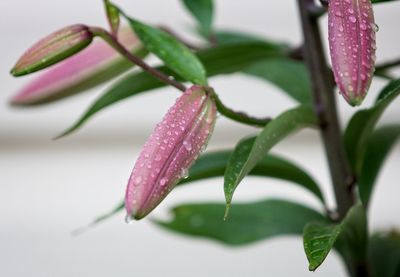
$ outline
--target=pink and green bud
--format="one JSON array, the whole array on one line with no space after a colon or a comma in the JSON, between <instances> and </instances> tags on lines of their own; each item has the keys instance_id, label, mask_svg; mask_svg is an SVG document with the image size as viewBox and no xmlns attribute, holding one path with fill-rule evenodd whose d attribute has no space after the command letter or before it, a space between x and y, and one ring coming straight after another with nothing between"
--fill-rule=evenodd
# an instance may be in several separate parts
<instances>
[{"instance_id":1,"label":"pink and green bud","mask_svg":"<svg viewBox=\"0 0 400 277\"><path fill-rule=\"evenodd\" d=\"M210 95L205 92L204 88L197 86L193 86L182 95L170 109L161 122L156 126L155 130L145 144L143 149L134 167L128 183L126 191L125 206L127 213L127 220L143 218L153 210L167 195L181 179L186 177L189 168L206 146L213 130L216 119L217 110L214 102Z\"/></svg>"},{"instance_id":2,"label":"pink and green bud","mask_svg":"<svg viewBox=\"0 0 400 277\"><path fill-rule=\"evenodd\" d=\"M375 62L376 58L375 53L376 47L375 36L376 28L371 1L369 0L330 0L328 15L330 52L335 80L341 93L348 103L353 106L360 105L367 93L373 76Z\"/></svg>"},{"instance_id":3,"label":"pink and green bud","mask_svg":"<svg viewBox=\"0 0 400 277\"><path fill-rule=\"evenodd\" d=\"M80 24L72 25L51 34L38 42L23 54L11 71L11 74L15 76L21 76L35 72L50 66L77 53L86 47L92 42L93 36L88 27Z\"/></svg>"},{"instance_id":4,"label":"pink and green bud","mask_svg":"<svg viewBox=\"0 0 400 277\"><path fill-rule=\"evenodd\" d=\"M91 45L77 54L67 59L52 67L47 69L36 78L21 89L11 100L12 105L34 105L48 102L81 92L94 87L115 77L132 67L132 63L125 59L103 40L99 39L94 41ZM143 56L146 52L143 46L129 27L123 28L119 31L119 41L128 49L133 53L139 56Z\"/></svg>"}]
</instances>

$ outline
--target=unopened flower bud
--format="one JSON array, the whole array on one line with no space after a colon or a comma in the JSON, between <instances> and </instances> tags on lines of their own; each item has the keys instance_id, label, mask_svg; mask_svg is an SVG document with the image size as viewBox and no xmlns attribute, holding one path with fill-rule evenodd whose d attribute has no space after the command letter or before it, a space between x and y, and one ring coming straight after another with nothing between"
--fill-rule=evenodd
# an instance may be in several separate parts
<instances>
[{"instance_id":1,"label":"unopened flower bud","mask_svg":"<svg viewBox=\"0 0 400 277\"><path fill-rule=\"evenodd\" d=\"M88 27L80 24L71 25L49 35L38 42L23 54L11 71L11 74L15 76L22 76L43 69L79 52L91 43L93 36Z\"/></svg>"},{"instance_id":2,"label":"unopened flower bud","mask_svg":"<svg viewBox=\"0 0 400 277\"><path fill-rule=\"evenodd\" d=\"M145 144L143 149L135 165L127 186L125 204L128 220L133 218L140 219L144 217L154 209L167 195L174 187L180 179L187 177L188 169L204 149L212 133L216 119L216 107L214 101L208 93L200 86L193 86L182 95L170 109L161 122L156 126L155 130Z\"/></svg>"},{"instance_id":3,"label":"unopened flower bud","mask_svg":"<svg viewBox=\"0 0 400 277\"><path fill-rule=\"evenodd\" d=\"M329 26L329 40L330 52L335 80L341 93L348 103L353 106L360 105L368 91L373 76L375 60L376 60L375 52L376 48L375 36L376 28L371 1L369 0L331 0L329 3L328 22Z\"/></svg>"},{"instance_id":4,"label":"unopened flower bud","mask_svg":"<svg viewBox=\"0 0 400 277\"><path fill-rule=\"evenodd\" d=\"M77 54L62 61L56 65L46 69L21 89L17 93L11 100L11 104L21 106L35 105L45 103L75 94L94 87L115 77L132 67L132 63L124 58L102 39L93 41L91 45ZM144 56L146 52L143 46L129 26L119 30L118 36L120 43L137 56Z\"/></svg>"}]
</instances>

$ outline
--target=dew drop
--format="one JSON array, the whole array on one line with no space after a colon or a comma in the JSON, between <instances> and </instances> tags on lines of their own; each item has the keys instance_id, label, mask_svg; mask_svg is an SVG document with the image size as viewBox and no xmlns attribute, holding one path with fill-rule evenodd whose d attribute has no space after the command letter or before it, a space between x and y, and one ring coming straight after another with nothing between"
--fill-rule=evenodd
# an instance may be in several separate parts
<instances>
[{"instance_id":1,"label":"dew drop","mask_svg":"<svg viewBox=\"0 0 400 277\"><path fill-rule=\"evenodd\" d=\"M157 162L161 161L162 157L160 154L156 154L155 158L154 158L156 162L157 160Z\"/></svg>"},{"instance_id":2,"label":"dew drop","mask_svg":"<svg viewBox=\"0 0 400 277\"><path fill-rule=\"evenodd\" d=\"M142 181L142 177L140 176L139 176L135 178L134 183L136 185L140 185Z\"/></svg>"},{"instance_id":3,"label":"dew drop","mask_svg":"<svg viewBox=\"0 0 400 277\"><path fill-rule=\"evenodd\" d=\"M189 172L187 168L182 168L181 171L181 176L180 174L181 178L186 179L189 177Z\"/></svg>"},{"instance_id":4,"label":"dew drop","mask_svg":"<svg viewBox=\"0 0 400 277\"><path fill-rule=\"evenodd\" d=\"M190 142L190 141L185 140L183 143L183 145L187 151L191 151L192 150L192 146Z\"/></svg>"},{"instance_id":5,"label":"dew drop","mask_svg":"<svg viewBox=\"0 0 400 277\"><path fill-rule=\"evenodd\" d=\"M131 224L133 222L134 218L133 219L132 215L128 214L125 216L125 221L127 224Z\"/></svg>"},{"instance_id":6,"label":"dew drop","mask_svg":"<svg viewBox=\"0 0 400 277\"><path fill-rule=\"evenodd\" d=\"M161 178L160 183L161 186L165 186L166 185L168 180L166 179L168 178L163 178L165 177Z\"/></svg>"}]
</instances>

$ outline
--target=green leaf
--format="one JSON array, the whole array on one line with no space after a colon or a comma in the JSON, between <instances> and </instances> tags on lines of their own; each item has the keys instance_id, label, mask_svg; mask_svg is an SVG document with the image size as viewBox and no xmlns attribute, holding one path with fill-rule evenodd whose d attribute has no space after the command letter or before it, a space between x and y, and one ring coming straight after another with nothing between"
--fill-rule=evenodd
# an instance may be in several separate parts
<instances>
[{"instance_id":1,"label":"green leaf","mask_svg":"<svg viewBox=\"0 0 400 277\"><path fill-rule=\"evenodd\" d=\"M232 209L230 217L228 221L223 221L222 217L225 205L222 203L205 203L181 205L171 210L173 217L170 221L155 220L155 223L169 230L188 235L213 239L225 244L234 246L243 245L278 236L287 235L300 235L305 225L310 221L320 220L324 221L325 219L321 214L309 208L296 203L279 200L267 200L259 202L242 204L235 205Z\"/></svg>"},{"instance_id":2,"label":"green leaf","mask_svg":"<svg viewBox=\"0 0 400 277\"><path fill-rule=\"evenodd\" d=\"M341 231L341 225L327 225L319 223L308 223L304 229L303 241L305 252L307 256L309 263L309 270L314 271L321 265L329 253Z\"/></svg>"},{"instance_id":3,"label":"green leaf","mask_svg":"<svg viewBox=\"0 0 400 277\"><path fill-rule=\"evenodd\" d=\"M364 205L368 207L370 199L377 177L382 166L384 162L390 151L398 140L400 136L400 125L391 125L389 126L382 127L374 131L370 136L367 142L366 147L366 151L358 183L360 197Z\"/></svg>"},{"instance_id":4,"label":"green leaf","mask_svg":"<svg viewBox=\"0 0 400 277\"><path fill-rule=\"evenodd\" d=\"M324 202L323 195L318 185L310 175L309 175L301 168L295 164L289 161L275 155L268 154L261 159L257 164L249 173L249 175L257 176L270 177L289 181L299 185L306 189L318 198L323 204ZM201 156L189 170L189 178L181 180L180 184L183 184L206 178L224 176L227 165L233 153L230 149L225 151L212 152ZM242 142L242 144L246 143L251 148L254 142L255 138L250 138Z\"/></svg>"},{"instance_id":5,"label":"green leaf","mask_svg":"<svg viewBox=\"0 0 400 277\"><path fill-rule=\"evenodd\" d=\"M72 232L73 235L78 235L82 234L87 231L95 227L99 224L112 217L124 209L124 201L122 201L122 202L115 206L115 208L114 208L108 212L101 215L97 217L90 223L86 226L77 229Z\"/></svg>"},{"instance_id":6,"label":"green leaf","mask_svg":"<svg viewBox=\"0 0 400 277\"><path fill-rule=\"evenodd\" d=\"M372 3L375 4L389 2L393 2L398 0L372 0Z\"/></svg>"},{"instance_id":7,"label":"green leaf","mask_svg":"<svg viewBox=\"0 0 400 277\"><path fill-rule=\"evenodd\" d=\"M195 17L198 22L200 27L201 27L202 32L209 34L211 33L212 27L213 16L214 8L213 0L182 0L182 2L189 12Z\"/></svg>"},{"instance_id":8,"label":"green leaf","mask_svg":"<svg viewBox=\"0 0 400 277\"><path fill-rule=\"evenodd\" d=\"M109 0L103 0L109 25L109 26L113 35L117 35L120 24L120 17L118 8L113 5Z\"/></svg>"},{"instance_id":9,"label":"green leaf","mask_svg":"<svg viewBox=\"0 0 400 277\"><path fill-rule=\"evenodd\" d=\"M371 266L372 276L375 277L396 277L400 276L400 233L394 231L387 233L379 233L375 234L370 238L369 245L369 258Z\"/></svg>"},{"instance_id":10,"label":"green leaf","mask_svg":"<svg viewBox=\"0 0 400 277\"><path fill-rule=\"evenodd\" d=\"M304 228L303 239L305 252L309 263L309 270L314 271L321 265L329 253L331 249L335 246L348 264L350 272L354 270L353 266L365 260L366 248L368 236L367 231L367 223L366 214L364 208L360 203L351 208L346 216L340 224L329 224L322 222L316 222L310 223Z\"/></svg>"},{"instance_id":11,"label":"green leaf","mask_svg":"<svg viewBox=\"0 0 400 277\"><path fill-rule=\"evenodd\" d=\"M185 80L194 83L194 84L207 85L206 71L198 58L184 45L167 33L161 30L142 23L136 20L126 17L134 31L148 50L156 55L170 68Z\"/></svg>"},{"instance_id":12,"label":"green leaf","mask_svg":"<svg viewBox=\"0 0 400 277\"><path fill-rule=\"evenodd\" d=\"M356 173L359 175L362 167L362 162L364 158L367 142L374 129L376 124L385 110L389 105L400 93L400 79L393 81L383 89L375 105L371 108L358 111L351 119L345 131L344 140L345 148L351 164Z\"/></svg>"},{"instance_id":13,"label":"green leaf","mask_svg":"<svg viewBox=\"0 0 400 277\"><path fill-rule=\"evenodd\" d=\"M233 193L241 181L257 164L267 154L269 150L279 142L292 133L300 129L310 126L314 126L317 124L317 120L312 109L306 106L301 106L285 112L269 123L266 126L256 138L253 145L249 147L248 143L239 144L235 150L231 157L225 173L224 190L228 209L233 197Z\"/></svg>"},{"instance_id":14,"label":"green leaf","mask_svg":"<svg viewBox=\"0 0 400 277\"><path fill-rule=\"evenodd\" d=\"M260 42L269 43L274 44L265 40L265 39L252 34L241 32L225 30L220 30L222 31L216 31L214 34L215 39L217 42L218 46L224 45L235 44L243 43ZM282 44L282 47L287 47L286 45Z\"/></svg>"},{"instance_id":15,"label":"green leaf","mask_svg":"<svg viewBox=\"0 0 400 277\"><path fill-rule=\"evenodd\" d=\"M360 203L352 207L341 224L342 226L342 230L335 247L343 258L349 271L351 276L360 276L355 274L359 267L365 263L367 253L368 235L368 228L367 215L364 206Z\"/></svg>"},{"instance_id":16,"label":"green leaf","mask_svg":"<svg viewBox=\"0 0 400 277\"><path fill-rule=\"evenodd\" d=\"M240 70L252 63L258 60L282 55L282 52L278 45L269 44L258 42L244 43L236 45L226 45L208 49L199 52L198 55L206 67L209 76L220 74L229 74ZM98 98L77 121L60 135L58 137L67 135L75 131L94 115L105 108L113 104L132 96L165 86L166 85L145 72L141 72L128 75L116 84L109 90ZM170 70L165 67L159 67L157 69L181 81L181 79Z\"/></svg>"},{"instance_id":17,"label":"green leaf","mask_svg":"<svg viewBox=\"0 0 400 277\"><path fill-rule=\"evenodd\" d=\"M300 103L305 104L312 104L311 86L308 72L304 63L284 58L273 58L260 61L253 64L244 70L245 73L262 78L274 84Z\"/></svg>"}]
</instances>

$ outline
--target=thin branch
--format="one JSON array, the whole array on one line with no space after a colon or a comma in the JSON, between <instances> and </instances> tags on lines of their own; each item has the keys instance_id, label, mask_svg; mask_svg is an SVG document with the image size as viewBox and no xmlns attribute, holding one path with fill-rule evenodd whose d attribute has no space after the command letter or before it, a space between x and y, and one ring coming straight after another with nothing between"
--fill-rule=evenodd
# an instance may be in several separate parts
<instances>
[{"instance_id":1,"label":"thin branch","mask_svg":"<svg viewBox=\"0 0 400 277\"><path fill-rule=\"evenodd\" d=\"M210 93L216 104L218 110L222 115L235 121L256 127L261 127L262 129L266 125L271 121L271 117L263 118L258 118L250 116L243 112L241 112L235 111L224 105L215 92L211 87L206 87L207 92Z\"/></svg>"},{"instance_id":2,"label":"thin branch","mask_svg":"<svg viewBox=\"0 0 400 277\"><path fill-rule=\"evenodd\" d=\"M94 35L98 36L104 40L117 51L123 56L133 63L137 65L150 74L161 81L178 89L182 91L186 91L186 87L183 84L168 76L147 64L141 59L130 52L114 37L110 33L103 29L98 27L90 27L90 30Z\"/></svg>"}]
</instances>

